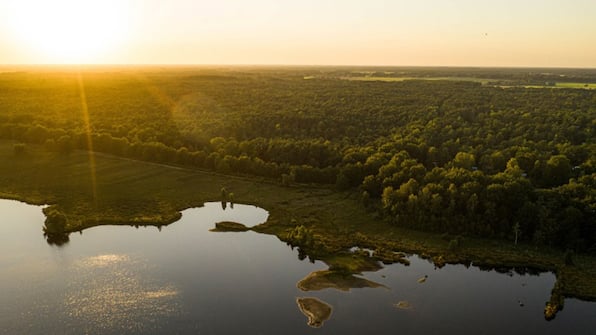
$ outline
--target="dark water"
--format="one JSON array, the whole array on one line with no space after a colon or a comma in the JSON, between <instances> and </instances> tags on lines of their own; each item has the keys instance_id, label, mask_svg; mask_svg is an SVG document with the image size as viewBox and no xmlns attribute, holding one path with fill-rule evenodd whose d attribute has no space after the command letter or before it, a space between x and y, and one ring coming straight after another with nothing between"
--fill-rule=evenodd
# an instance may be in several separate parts
<instances>
[{"instance_id":1,"label":"dark water","mask_svg":"<svg viewBox=\"0 0 596 335\"><path fill-rule=\"evenodd\" d=\"M363 273L366 279L382 284L387 287L354 289L348 292L332 289L304 293L295 284L313 271L327 269L324 263L298 260L298 254L275 237L252 232L224 233L208 232L219 221L235 221L251 226L265 221L268 213L256 207L239 205L223 210L219 203L208 203L205 207L185 210L181 220L158 231L156 227L105 226L85 230L82 235L71 233L69 242L61 247L48 245L42 234L43 215L40 208L13 201L0 200L0 306L0 334L136 334L169 333L192 334L435 334L591 334L596 324L596 304L570 299L565 300L565 308L550 322L544 320L543 309L555 281L552 273L534 275L504 274L461 265L448 265L440 269L414 255L409 258L411 265L389 265L376 272ZM295 299L313 296L332 308L332 314L320 328L310 328ZM400 302L407 302L404 309L394 306ZM424 283L417 282L423 275L429 275Z\"/></svg>"}]
</instances>

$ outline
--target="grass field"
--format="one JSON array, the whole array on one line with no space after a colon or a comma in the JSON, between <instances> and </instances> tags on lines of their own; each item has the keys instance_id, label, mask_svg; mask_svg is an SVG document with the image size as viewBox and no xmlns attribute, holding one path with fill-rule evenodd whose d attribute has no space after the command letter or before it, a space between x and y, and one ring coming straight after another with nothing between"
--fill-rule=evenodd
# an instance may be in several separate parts
<instances>
[{"instance_id":1,"label":"grass field","mask_svg":"<svg viewBox=\"0 0 596 335\"><path fill-rule=\"evenodd\" d=\"M585 83L561 82L557 82L555 87L565 88L569 88L588 89L596 89L596 83Z\"/></svg>"},{"instance_id":2,"label":"grass field","mask_svg":"<svg viewBox=\"0 0 596 335\"><path fill-rule=\"evenodd\" d=\"M327 222L329 226L353 220L361 222L371 219L355 201L326 188L306 187L283 187L269 180L250 179L133 160L95 153L92 166L89 154L84 151L75 151L67 155L47 152L42 147L31 145L27 146L24 154L16 156L14 152L14 141L0 141L0 191L0 197L22 200L34 204L50 204L66 215L69 222L68 230L73 231L99 224L146 224L161 225L171 223L177 219L181 210L200 205L204 202L220 200L222 186L234 194L235 202L258 205L270 211L270 222L283 222L294 226L297 219L304 223L312 223L315 219ZM312 214L313 208L320 211L321 207L327 210ZM343 208L336 213L335 208Z\"/></svg>"},{"instance_id":3,"label":"grass field","mask_svg":"<svg viewBox=\"0 0 596 335\"><path fill-rule=\"evenodd\" d=\"M258 205L269 211L270 215L266 223L254 229L259 232L276 235L282 240L287 240L289 231L300 224L312 231L318 250L310 250L316 259L321 259L333 268L341 268L356 272L370 263L346 253L347 248L358 246L375 250L381 255L384 249L420 254L439 266L446 263L472 263L478 266L499 268L528 267L556 272L563 285L561 291L564 296L596 301L596 259L586 256L575 256L575 266L564 266L562 252L526 245L514 246L511 241L485 240L466 238L457 249L449 248L450 237L402 229L374 218L355 200L356 194L338 192L331 189L298 185L283 187L272 181L241 178L97 154L92 158L86 151L76 151L67 155L47 152L40 146L26 146L24 154L16 155L12 141L0 141L0 197L19 200L34 204L50 204L68 218L67 231L76 231L101 224L131 224L164 225L176 221L182 209L201 205L203 202L220 200L222 186L234 194L235 202Z\"/></svg>"},{"instance_id":4,"label":"grass field","mask_svg":"<svg viewBox=\"0 0 596 335\"><path fill-rule=\"evenodd\" d=\"M343 80L366 81L398 82L410 80L419 80L438 81L442 80L449 81L463 81L480 83L483 85L490 85L491 82L502 81L494 79L486 78L464 77L455 77L457 76L449 77L394 77L372 76L348 76L346 77L342 77ZM554 86L544 85L497 85L497 86L506 88L511 87L538 88L561 88L584 89L596 89L596 83L564 82L557 82Z\"/></svg>"},{"instance_id":5,"label":"grass field","mask_svg":"<svg viewBox=\"0 0 596 335\"><path fill-rule=\"evenodd\" d=\"M465 81L482 83L483 85L487 84L491 81L494 81L494 79L483 78L465 77L393 77L371 76L353 76L348 77L342 77L341 79L347 80L366 81L374 81L395 82L399 82L409 80L424 80L437 81L441 80L450 81Z\"/></svg>"}]
</instances>

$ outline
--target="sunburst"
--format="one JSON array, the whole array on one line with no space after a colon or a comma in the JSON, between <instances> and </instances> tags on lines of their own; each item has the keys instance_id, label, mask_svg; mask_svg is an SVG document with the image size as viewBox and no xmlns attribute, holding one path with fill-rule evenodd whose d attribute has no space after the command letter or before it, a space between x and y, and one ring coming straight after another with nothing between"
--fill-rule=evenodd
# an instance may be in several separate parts
<instances>
[{"instance_id":1,"label":"sunburst","mask_svg":"<svg viewBox=\"0 0 596 335\"><path fill-rule=\"evenodd\" d=\"M9 3L10 18L9 23L17 40L25 47L45 59L47 63L86 63L101 62L104 57L125 41L128 35L130 24L129 20L130 10L127 1L109 0L20 0Z\"/></svg>"}]
</instances>

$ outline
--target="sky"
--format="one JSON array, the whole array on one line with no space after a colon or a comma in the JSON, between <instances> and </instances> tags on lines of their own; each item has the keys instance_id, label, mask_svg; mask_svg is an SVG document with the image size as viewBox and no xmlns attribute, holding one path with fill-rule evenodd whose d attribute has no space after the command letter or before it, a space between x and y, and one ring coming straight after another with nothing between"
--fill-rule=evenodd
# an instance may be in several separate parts
<instances>
[{"instance_id":1,"label":"sky","mask_svg":"<svg viewBox=\"0 0 596 335\"><path fill-rule=\"evenodd\" d=\"M294 0L167 0L0 0L0 64L45 64L68 63L119 64L228 64L432 66L596 67L596 0Z\"/></svg>"}]
</instances>

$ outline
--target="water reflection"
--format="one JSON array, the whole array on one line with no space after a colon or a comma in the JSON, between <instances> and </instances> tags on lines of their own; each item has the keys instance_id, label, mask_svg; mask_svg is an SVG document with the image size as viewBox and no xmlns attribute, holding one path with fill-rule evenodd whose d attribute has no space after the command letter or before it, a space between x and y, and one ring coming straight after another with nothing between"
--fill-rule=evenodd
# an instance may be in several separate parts
<instances>
[{"instance_id":1,"label":"water reflection","mask_svg":"<svg viewBox=\"0 0 596 335\"><path fill-rule=\"evenodd\" d=\"M108 334L131 333L225 333L304 334L312 327L324 327L327 334L390 333L397 329L410 334L440 333L522 333L527 328L533 332L587 334L593 319L595 305L566 299L565 312L549 323L545 322L543 312L553 286L557 287L554 274L526 267L508 268L465 262L457 266L449 257L445 258L396 253L391 250L377 250L356 248L326 253L316 249L317 243L304 234L294 236L311 247L292 251L275 237L250 231L243 233L210 233L209 228L219 221L240 222L248 228L267 220L267 212L253 206L240 205L221 207L220 201L183 212L180 222L158 229L132 229L128 227L97 227L85 232L85 236L71 235L67 247L51 248L38 237L43 215L37 206L35 218L28 221L20 219L0 220L8 229L1 237L0 284L4 304L0 304L0 333L15 334L70 333ZM428 280L422 285L418 280L428 274ZM553 291L553 301L564 298ZM310 261L297 262L296 256Z\"/></svg>"},{"instance_id":2,"label":"water reflection","mask_svg":"<svg viewBox=\"0 0 596 335\"><path fill-rule=\"evenodd\" d=\"M342 252L327 255L310 247L298 246L291 242L287 243L292 249L298 247L298 258L302 260L308 257L311 262L321 261L330 267L326 270L314 271L299 281L296 286L301 290L310 292L331 289L347 292L353 289L372 288L383 288L390 289L388 286L368 279L362 276L362 272L372 273L382 270L385 266L397 263L406 266L410 266L410 259L404 253L385 250L373 250L354 247ZM539 268L494 266L483 264L474 264L469 261L447 263L442 256L427 256L423 259L433 266L435 271L442 269L448 264L453 265L462 265L468 269L473 266L482 272L492 272L505 275L509 277L520 276L538 276L548 271ZM544 312L544 318L548 321L554 319L556 315L564 307L564 299L561 289L561 280L559 277L552 288L550 299L543 308ZM318 323L316 318L306 305L318 306L317 302L300 305L300 310L309 317L308 325L315 327L322 327L322 322ZM392 305L397 309L404 310L413 310L411 301L402 300ZM426 273L420 277L413 279L416 283L421 284L426 283L429 277ZM518 298L515 303L520 307L524 307L525 303ZM520 287L525 287L527 283L523 282ZM331 304L323 303L331 308ZM387 278L383 274L380 278Z\"/></svg>"},{"instance_id":3,"label":"water reflection","mask_svg":"<svg viewBox=\"0 0 596 335\"><path fill-rule=\"evenodd\" d=\"M68 243L70 241L69 234L70 233L52 233L45 231L44 230L43 235L47 243L47 244L55 246L61 247Z\"/></svg>"},{"instance_id":4,"label":"water reflection","mask_svg":"<svg viewBox=\"0 0 596 335\"><path fill-rule=\"evenodd\" d=\"M100 255L86 258L78 262L78 265L82 267L105 267L110 265L113 266L119 263L129 262L130 260L129 256L125 255L120 255L110 254L108 255Z\"/></svg>"},{"instance_id":5,"label":"water reflection","mask_svg":"<svg viewBox=\"0 0 596 335\"><path fill-rule=\"evenodd\" d=\"M104 254L84 258L77 261L73 264L70 286L63 305L67 315L79 323L83 323L88 331L98 332L102 330L134 332L143 332L157 327L160 319L179 313L180 309L177 298L179 291L175 286L156 282L145 277L141 272L148 266L140 260L131 258L128 254Z\"/></svg>"}]
</instances>

